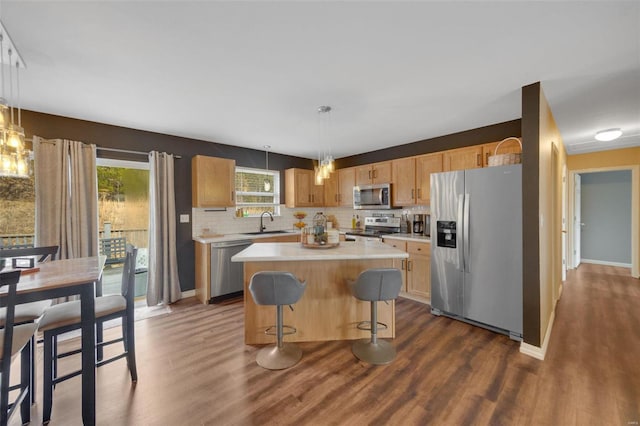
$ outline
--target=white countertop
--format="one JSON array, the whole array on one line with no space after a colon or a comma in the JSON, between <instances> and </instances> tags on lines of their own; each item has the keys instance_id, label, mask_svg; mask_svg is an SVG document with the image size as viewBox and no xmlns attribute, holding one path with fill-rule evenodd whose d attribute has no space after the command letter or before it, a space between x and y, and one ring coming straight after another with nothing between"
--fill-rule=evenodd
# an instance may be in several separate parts
<instances>
[{"instance_id":1,"label":"white countertop","mask_svg":"<svg viewBox=\"0 0 640 426\"><path fill-rule=\"evenodd\" d=\"M399 233L395 234L387 234L383 235L383 240L391 239L408 241L421 242L431 242L431 238L426 236L419 235L407 233Z\"/></svg>"},{"instance_id":2,"label":"white countertop","mask_svg":"<svg viewBox=\"0 0 640 426\"><path fill-rule=\"evenodd\" d=\"M377 241L369 242L341 242L339 246L330 248L305 248L299 243L265 243L253 244L235 255L230 259L234 262L286 261L344 260L396 259L408 258L408 253Z\"/></svg>"},{"instance_id":3,"label":"white countertop","mask_svg":"<svg viewBox=\"0 0 640 426\"><path fill-rule=\"evenodd\" d=\"M238 233L222 235L200 236L193 238L193 241L206 244L211 243L232 241L245 240L256 240L262 238L272 237L277 236L285 236L295 234L300 234L300 232L291 230L291 231L272 233L267 232L259 234L254 234Z\"/></svg>"}]
</instances>

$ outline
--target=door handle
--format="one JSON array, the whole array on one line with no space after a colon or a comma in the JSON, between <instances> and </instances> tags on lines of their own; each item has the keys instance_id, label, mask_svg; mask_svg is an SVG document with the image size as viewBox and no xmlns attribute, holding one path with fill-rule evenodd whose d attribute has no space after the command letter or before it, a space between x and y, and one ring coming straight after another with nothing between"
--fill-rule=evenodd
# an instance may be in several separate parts
<instances>
[{"instance_id":1,"label":"door handle","mask_svg":"<svg viewBox=\"0 0 640 426\"><path fill-rule=\"evenodd\" d=\"M464 259L463 240L464 226L463 222L464 214L463 216L464 200L464 194L459 194L458 197L457 222L456 237L456 248L458 256L458 269L464 272Z\"/></svg>"},{"instance_id":2,"label":"door handle","mask_svg":"<svg viewBox=\"0 0 640 426\"><path fill-rule=\"evenodd\" d=\"M465 193L464 198L464 231L463 235L464 247L464 255L463 253L464 261L464 270L467 272L471 272L469 271L470 245L469 229L470 211L470 195Z\"/></svg>"}]
</instances>

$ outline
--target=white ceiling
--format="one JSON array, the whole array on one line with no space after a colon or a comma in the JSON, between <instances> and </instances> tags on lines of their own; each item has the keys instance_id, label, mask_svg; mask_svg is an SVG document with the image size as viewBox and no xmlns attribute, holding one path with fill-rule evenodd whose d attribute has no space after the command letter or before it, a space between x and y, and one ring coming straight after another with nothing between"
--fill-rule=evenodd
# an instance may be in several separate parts
<instances>
[{"instance_id":1,"label":"white ceiling","mask_svg":"<svg viewBox=\"0 0 640 426\"><path fill-rule=\"evenodd\" d=\"M587 2L384 2L344 2L96 1L3 1L1 17L28 67L20 75L22 108L110 124L258 149L271 144L271 151L315 159L327 150L337 158L515 119L521 117L521 87L541 80L569 154L640 145L640 2L593 1ZM597 130L621 127L625 135L615 142L598 143L592 138ZM317 109L321 105L333 106L322 148Z\"/></svg>"}]
</instances>

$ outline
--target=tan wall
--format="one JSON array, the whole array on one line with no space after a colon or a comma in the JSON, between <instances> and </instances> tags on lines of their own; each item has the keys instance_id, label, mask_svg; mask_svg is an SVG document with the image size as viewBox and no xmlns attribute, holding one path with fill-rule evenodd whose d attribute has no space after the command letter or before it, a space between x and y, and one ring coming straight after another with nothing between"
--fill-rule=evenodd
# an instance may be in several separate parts
<instances>
[{"instance_id":1,"label":"tan wall","mask_svg":"<svg viewBox=\"0 0 640 426\"><path fill-rule=\"evenodd\" d=\"M567 156L567 166L570 172L575 171L590 171L607 170L623 168L632 170L632 275L638 279L640 276L640 164L640 147L629 148L596 152L592 153ZM573 227L569 228L571 241L573 241ZM573 183L570 179L570 187L573 188Z\"/></svg>"},{"instance_id":2,"label":"tan wall","mask_svg":"<svg viewBox=\"0 0 640 426\"><path fill-rule=\"evenodd\" d=\"M563 142L551 110L541 88L540 94L539 153L539 209L540 221L539 226L540 260L540 336L544 339L552 317L555 301L554 294L561 281L561 266L562 262L560 249L561 237L559 226L562 212L561 203L557 201L561 197L562 183L562 166L566 156ZM557 150L557 157L552 156L553 145Z\"/></svg>"}]
</instances>

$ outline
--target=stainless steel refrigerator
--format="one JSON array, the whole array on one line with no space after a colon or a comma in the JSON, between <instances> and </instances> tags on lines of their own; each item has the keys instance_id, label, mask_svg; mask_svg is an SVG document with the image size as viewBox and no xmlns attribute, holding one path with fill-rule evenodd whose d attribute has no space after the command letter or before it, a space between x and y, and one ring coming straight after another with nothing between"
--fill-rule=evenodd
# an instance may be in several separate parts
<instances>
[{"instance_id":1,"label":"stainless steel refrigerator","mask_svg":"<svg viewBox=\"0 0 640 426\"><path fill-rule=\"evenodd\" d=\"M431 174L431 298L432 314L445 315L510 335L512 339L521 340L522 335L522 170L521 164Z\"/></svg>"}]
</instances>

